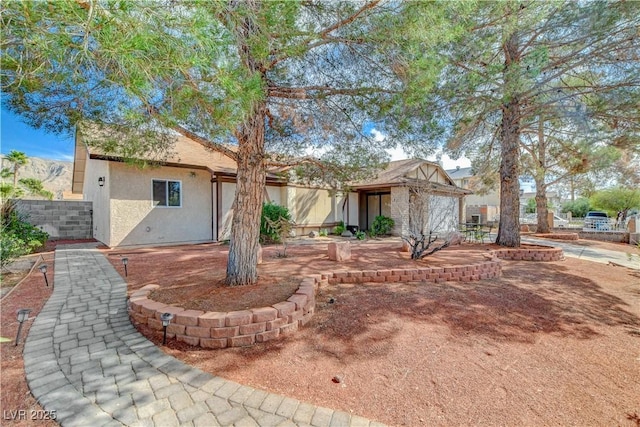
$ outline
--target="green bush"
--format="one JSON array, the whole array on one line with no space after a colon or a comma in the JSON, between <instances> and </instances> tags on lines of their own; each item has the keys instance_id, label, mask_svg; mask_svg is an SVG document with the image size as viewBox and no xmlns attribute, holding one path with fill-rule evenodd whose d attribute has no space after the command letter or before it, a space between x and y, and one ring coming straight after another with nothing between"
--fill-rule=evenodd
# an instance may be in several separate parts
<instances>
[{"instance_id":1,"label":"green bush","mask_svg":"<svg viewBox=\"0 0 640 427\"><path fill-rule=\"evenodd\" d=\"M562 213L572 212L572 217L581 218L585 217L588 211L592 210L592 208L589 200L585 198L580 198L572 202L565 203L562 207Z\"/></svg>"},{"instance_id":2,"label":"green bush","mask_svg":"<svg viewBox=\"0 0 640 427\"><path fill-rule=\"evenodd\" d=\"M371 227L370 234L373 236L378 236L390 234L390 233L393 228L395 224L392 218L381 215L375 217Z\"/></svg>"},{"instance_id":3,"label":"green bush","mask_svg":"<svg viewBox=\"0 0 640 427\"><path fill-rule=\"evenodd\" d=\"M5 201L2 206L1 211L0 257L0 267L3 268L17 258L24 255L32 253L43 247L49 237L47 233L27 222L26 217L18 213L13 202Z\"/></svg>"},{"instance_id":4,"label":"green bush","mask_svg":"<svg viewBox=\"0 0 640 427\"><path fill-rule=\"evenodd\" d=\"M341 221L335 226L334 230L334 234L337 235L341 235L346 229L344 222L345 221Z\"/></svg>"},{"instance_id":5,"label":"green bush","mask_svg":"<svg viewBox=\"0 0 640 427\"><path fill-rule=\"evenodd\" d=\"M278 243L281 241L278 231L273 228L266 219L267 217L271 223L276 223L282 218L287 220L291 220L291 215L288 208L277 204L269 203L263 204L261 219L260 231L261 241L264 243Z\"/></svg>"},{"instance_id":6,"label":"green bush","mask_svg":"<svg viewBox=\"0 0 640 427\"><path fill-rule=\"evenodd\" d=\"M366 233L363 231L360 230L355 232L355 236L357 240L364 240L366 237Z\"/></svg>"}]
</instances>

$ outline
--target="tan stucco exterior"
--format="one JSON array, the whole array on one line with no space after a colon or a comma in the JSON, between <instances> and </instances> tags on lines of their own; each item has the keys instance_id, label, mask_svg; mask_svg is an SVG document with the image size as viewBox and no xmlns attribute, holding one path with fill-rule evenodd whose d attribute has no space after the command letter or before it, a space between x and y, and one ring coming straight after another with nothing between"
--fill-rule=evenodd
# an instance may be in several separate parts
<instances>
[{"instance_id":1,"label":"tan stucco exterior","mask_svg":"<svg viewBox=\"0 0 640 427\"><path fill-rule=\"evenodd\" d=\"M142 168L124 163L120 158L86 148L81 138L77 137L74 170L74 192L83 194L83 199L93 201L94 211L93 233L96 239L111 247L194 243L226 240L230 238L233 201L235 197L235 164L226 157L207 149L201 144L182 137L177 138L174 154L162 166ZM377 214L372 210L362 208L362 201L372 194L378 194L384 205L378 214L391 215L396 221L395 234L401 234L406 229L406 186L418 182L427 183L436 194L446 193L459 199L468 193L456 187L439 165L419 159L392 162L375 178L362 183L354 183L352 192L346 194L333 192L326 188L314 187L288 182L275 172L268 174L263 201L279 204L288 208L296 225L295 231L298 236L324 229L331 230L339 221L363 228L362 216ZM153 179L177 181L181 184L181 206L153 206ZM103 177L103 187L98 186L98 177ZM371 218L364 218L367 224Z\"/></svg>"},{"instance_id":2,"label":"tan stucco exterior","mask_svg":"<svg viewBox=\"0 0 640 427\"><path fill-rule=\"evenodd\" d=\"M212 240L213 231L210 174L205 171L171 167L141 169L124 163L90 160L91 167L87 168L85 187L85 199L94 201L94 237L109 246L153 245L203 242ZM182 206L177 207L152 206L152 183L153 179L179 181L181 185ZM105 176L105 185L101 187L96 186L93 181L97 182L98 176Z\"/></svg>"}]
</instances>

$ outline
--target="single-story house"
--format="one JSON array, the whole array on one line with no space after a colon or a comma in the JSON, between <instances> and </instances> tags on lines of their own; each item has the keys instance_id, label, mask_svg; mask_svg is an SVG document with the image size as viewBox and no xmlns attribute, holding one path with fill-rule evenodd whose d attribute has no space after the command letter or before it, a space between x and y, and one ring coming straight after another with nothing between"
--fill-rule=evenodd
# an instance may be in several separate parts
<instances>
[{"instance_id":1,"label":"single-story house","mask_svg":"<svg viewBox=\"0 0 640 427\"><path fill-rule=\"evenodd\" d=\"M235 195L236 163L229 158L185 137L178 137L171 156L159 166L142 168L88 146L78 132L76 136L73 178L73 193L82 194L84 199L93 202L93 236L109 247L198 243L224 240L229 238L233 199ZM348 193L333 192L326 188L306 186L291 182L280 174L267 174L264 200L287 207L296 223L296 233L300 235L323 229L330 230L341 221L367 231L377 215L390 216L395 222L394 234L401 235L408 227L409 187L418 184L439 198L454 202L446 204L451 224L457 224L462 216L463 197L471 192L459 188L438 164L419 159L392 161L375 179L359 183L353 183Z\"/></svg>"}]
</instances>

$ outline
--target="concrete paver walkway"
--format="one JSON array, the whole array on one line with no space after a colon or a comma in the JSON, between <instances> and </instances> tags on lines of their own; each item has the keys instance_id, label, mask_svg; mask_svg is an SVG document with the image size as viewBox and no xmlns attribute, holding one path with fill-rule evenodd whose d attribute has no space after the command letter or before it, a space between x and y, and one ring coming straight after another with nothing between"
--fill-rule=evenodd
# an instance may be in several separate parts
<instances>
[{"instance_id":1,"label":"concrete paver walkway","mask_svg":"<svg viewBox=\"0 0 640 427\"><path fill-rule=\"evenodd\" d=\"M381 424L343 412L315 406L293 399L244 386L206 373L165 354L138 332L131 324L127 312L126 283L101 253L92 245L67 245L56 249L55 257L54 292L35 320L24 347L24 361L27 380L32 393L46 411L54 411L61 426L222 426L228 425L241 426L381 426Z\"/></svg>"}]
</instances>

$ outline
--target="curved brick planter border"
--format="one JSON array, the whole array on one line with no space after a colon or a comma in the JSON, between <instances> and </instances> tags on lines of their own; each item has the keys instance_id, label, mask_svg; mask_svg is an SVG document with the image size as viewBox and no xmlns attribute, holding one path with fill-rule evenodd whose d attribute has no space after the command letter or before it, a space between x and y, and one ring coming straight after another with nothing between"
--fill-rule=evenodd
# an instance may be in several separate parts
<instances>
[{"instance_id":1,"label":"curved brick planter border","mask_svg":"<svg viewBox=\"0 0 640 427\"><path fill-rule=\"evenodd\" d=\"M521 260L530 261L545 261L543 262L559 261L563 259L563 252L561 248L545 247L530 247L522 246L524 247L516 248L498 249L490 252L496 257L505 260L512 260L517 261Z\"/></svg>"},{"instance_id":2,"label":"curved brick planter border","mask_svg":"<svg viewBox=\"0 0 640 427\"><path fill-rule=\"evenodd\" d=\"M151 300L147 297L159 285L147 285L132 294L129 300L129 314L134 321L159 331L163 330L160 318L163 313L173 313L174 317L167 329L167 336L192 345L207 348L220 348L246 346L259 342L264 342L296 331L310 320L315 310L315 294L319 284L416 281L433 282L460 281L467 282L499 277L501 273L501 261L494 259L471 265L431 268L352 271L310 275L304 278L295 294L286 301L275 304L271 306L224 313L189 310Z\"/></svg>"}]
</instances>

